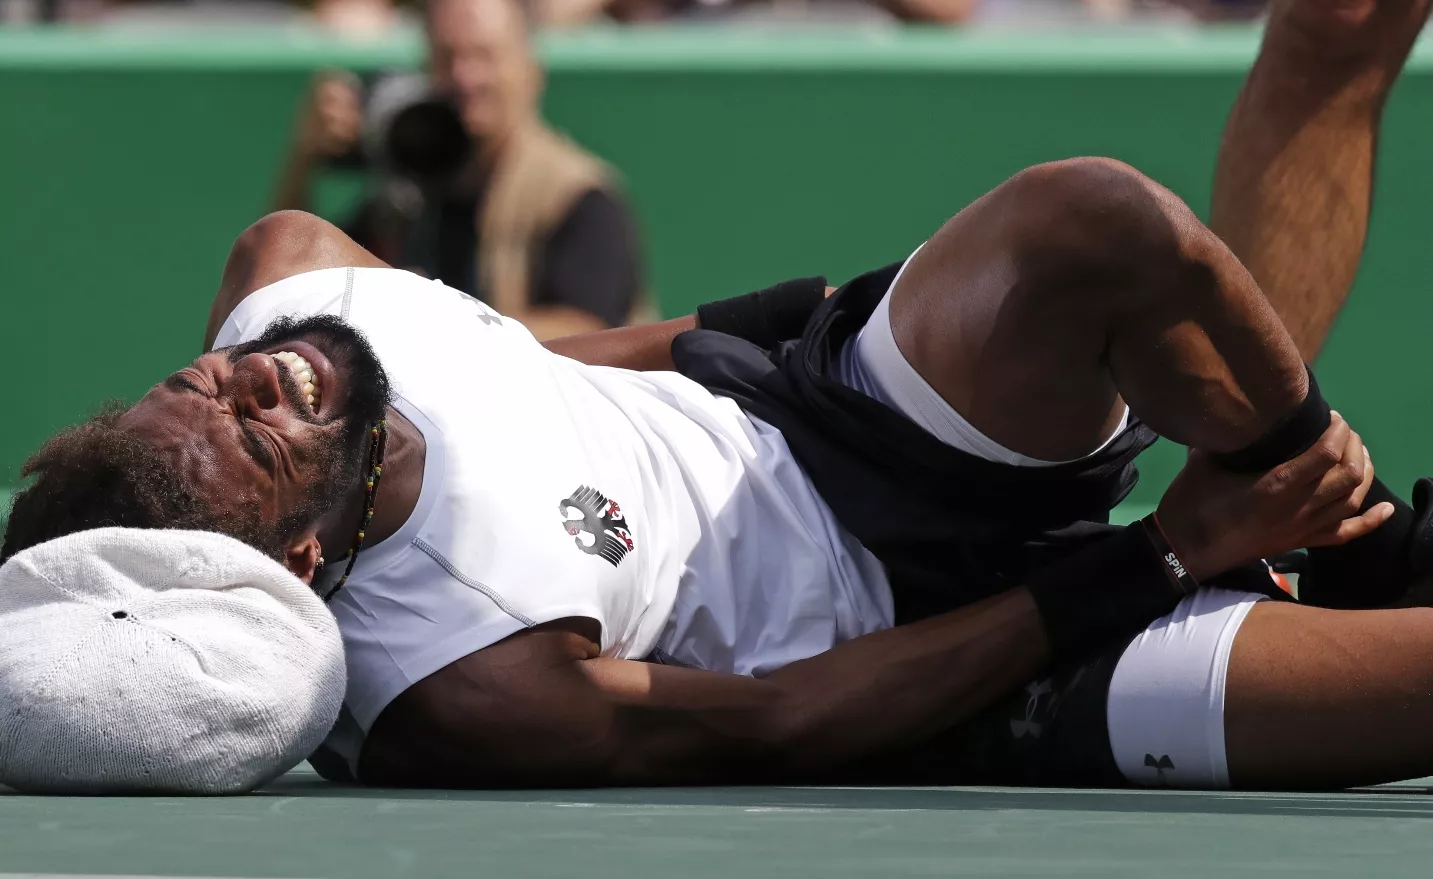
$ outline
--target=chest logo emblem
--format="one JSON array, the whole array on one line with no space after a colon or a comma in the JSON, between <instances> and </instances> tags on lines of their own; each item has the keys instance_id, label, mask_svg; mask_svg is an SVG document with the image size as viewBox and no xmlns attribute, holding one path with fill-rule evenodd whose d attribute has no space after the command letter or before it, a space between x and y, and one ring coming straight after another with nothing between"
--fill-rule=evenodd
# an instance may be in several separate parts
<instances>
[{"instance_id":1,"label":"chest logo emblem","mask_svg":"<svg viewBox=\"0 0 1433 879\"><path fill-rule=\"evenodd\" d=\"M588 486L581 486L558 505L566 532L573 537L576 547L587 554L599 556L615 567L635 548L634 539L620 506L595 489Z\"/></svg>"}]
</instances>

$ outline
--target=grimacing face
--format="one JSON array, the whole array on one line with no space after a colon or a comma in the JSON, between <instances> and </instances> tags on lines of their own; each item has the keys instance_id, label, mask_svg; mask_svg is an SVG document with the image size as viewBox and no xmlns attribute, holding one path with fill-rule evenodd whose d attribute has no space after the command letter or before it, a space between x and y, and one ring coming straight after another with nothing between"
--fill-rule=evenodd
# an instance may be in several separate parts
<instances>
[{"instance_id":1,"label":"grimacing face","mask_svg":"<svg viewBox=\"0 0 1433 879\"><path fill-rule=\"evenodd\" d=\"M384 415L388 401L388 385L379 362L361 335L335 319L323 316L302 321L278 320L255 342L207 353L159 383L121 417L118 427L133 433L163 455L222 517L235 521L254 520L281 545L298 538L351 494L367 461L367 427Z\"/></svg>"}]
</instances>

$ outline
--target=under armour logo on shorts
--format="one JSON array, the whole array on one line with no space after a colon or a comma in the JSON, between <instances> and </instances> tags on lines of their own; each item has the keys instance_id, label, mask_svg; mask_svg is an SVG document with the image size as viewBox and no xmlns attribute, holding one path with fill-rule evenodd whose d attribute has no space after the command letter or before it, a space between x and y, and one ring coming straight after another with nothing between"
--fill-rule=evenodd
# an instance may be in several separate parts
<instances>
[{"instance_id":1,"label":"under armour logo on shorts","mask_svg":"<svg viewBox=\"0 0 1433 879\"><path fill-rule=\"evenodd\" d=\"M1016 738L1023 738L1027 737L1040 738L1043 731L1043 723L1034 719L1040 707L1040 700L1053 692L1053 683L1051 678L1028 683L1025 689L1028 697L1025 709L1025 716L1021 719L1011 718L1010 723L1011 733Z\"/></svg>"},{"instance_id":2,"label":"under armour logo on shorts","mask_svg":"<svg viewBox=\"0 0 1433 879\"><path fill-rule=\"evenodd\" d=\"M1167 754L1161 756L1157 759L1151 754L1146 754L1144 760L1144 765L1155 770L1159 784L1167 787L1169 782L1165 775L1165 771L1173 771L1175 767L1171 759Z\"/></svg>"}]
</instances>

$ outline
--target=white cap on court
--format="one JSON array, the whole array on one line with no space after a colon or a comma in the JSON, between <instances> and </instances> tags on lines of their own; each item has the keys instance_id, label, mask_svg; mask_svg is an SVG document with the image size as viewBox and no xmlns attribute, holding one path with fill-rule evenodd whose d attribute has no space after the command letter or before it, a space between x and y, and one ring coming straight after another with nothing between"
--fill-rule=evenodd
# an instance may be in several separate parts
<instances>
[{"instance_id":1,"label":"white cap on court","mask_svg":"<svg viewBox=\"0 0 1433 879\"><path fill-rule=\"evenodd\" d=\"M338 717L346 685L343 649L336 623L320 599L280 564L232 538L207 532L104 528L74 534L19 552L0 569L0 782L22 791L57 793L159 793L222 794L248 791L289 770L318 747Z\"/></svg>"}]
</instances>

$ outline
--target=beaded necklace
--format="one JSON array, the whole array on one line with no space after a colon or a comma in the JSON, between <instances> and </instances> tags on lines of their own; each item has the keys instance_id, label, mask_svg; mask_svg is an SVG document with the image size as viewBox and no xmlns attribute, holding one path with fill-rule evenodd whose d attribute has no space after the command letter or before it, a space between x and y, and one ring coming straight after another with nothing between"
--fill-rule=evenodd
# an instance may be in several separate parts
<instances>
[{"instance_id":1,"label":"beaded necklace","mask_svg":"<svg viewBox=\"0 0 1433 879\"><path fill-rule=\"evenodd\" d=\"M386 419L379 419L370 430L371 439L369 460L370 468L365 485L364 513L356 534L352 547L347 555L348 563L342 576L335 585L324 597L324 601L330 601L343 588L353 569L359 552L366 537L366 531L374 515L376 495L383 471L382 466L387 436ZM320 558L320 566L324 562Z\"/></svg>"}]
</instances>

